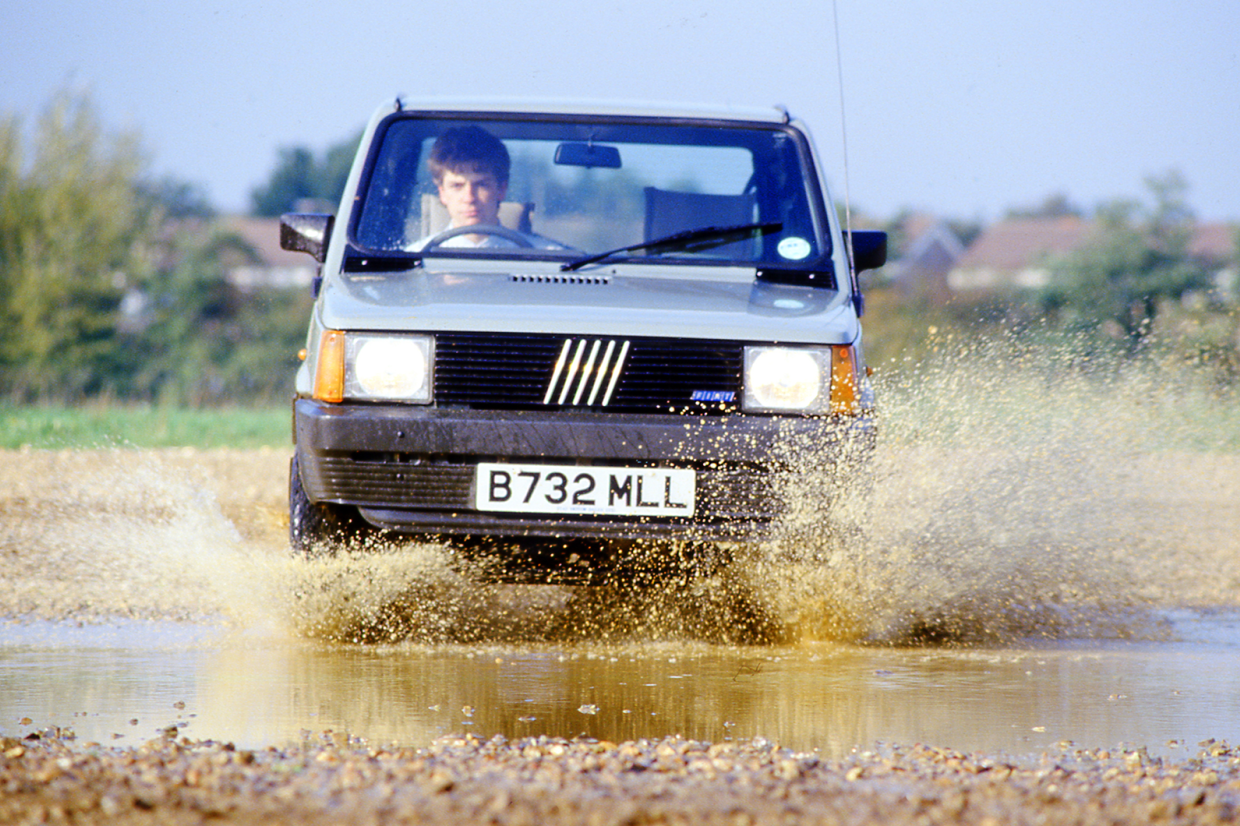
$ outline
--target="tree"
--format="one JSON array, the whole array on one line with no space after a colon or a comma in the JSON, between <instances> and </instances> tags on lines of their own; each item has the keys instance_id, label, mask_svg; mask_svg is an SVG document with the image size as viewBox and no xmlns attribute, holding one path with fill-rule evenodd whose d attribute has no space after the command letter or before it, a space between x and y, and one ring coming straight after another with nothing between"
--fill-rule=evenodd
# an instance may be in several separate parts
<instances>
[{"instance_id":1,"label":"tree","mask_svg":"<svg viewBox=\"0 0 1240 826\"><path fill-rule=\"evenodd\" d=\"M1079 216L1083 214L1082 210L1072 202L1066 194L1058 192L1046 196L1040 204L1034 207L1020 207L1009 209L1006 214L1006 218L1053 218L1071 216Z\"/></svg>"},{"instance_id":2,"label":"tree","mask_svg":"<svg viewBox=\"0 0 1240 826\"><path fill-rule=\"evenodd\" d=\"M143 244L157 218L151 199L137 196L137 185L147 161L135 133L107 134L87 94L66 91L57 95L38 118L27 143L21 118L7 115L0 123L0 393L21 398L56 396L71 397L106 389L117 359L115 336L118 306L127 286L151 266Z\"/></svg>"},{"instance_id":3,"label":"tree","mask_svg":"<svg viewBox=\"0 0 1240 826\"><path fill-rule=\"evenodd\" d=\"M215 217L216 211L200 186L169 175L155 181L143 182L138 185L139 193L150 201L154 207L158 208L163 216L170 219L199 218L205 219Z\"/></svg>"},{"instance_id":4,"label":"tree","mask_svg":"<svg viewBox=\"0 0 1240 826\"><path fill-rule=\"evenodd\" d=\"M195 221L172 229L164 241L161 259L165 262L142 287L146 307L142 320L129 335L130 350L143 353L124 392L127 396L180 403L201 401L210 393L202 390L215 380L215 364L226 358L229 342L220 330L236 311L237 300L225 277L223 261L230 258L245 261L253 259L253 252L238 236L213 232L210 226Z\"/></svg>"},{"instance_id":5,"label":"tree","mask_svg":"<svg viewBox=\"0 0 1240 826\"><path fill-rule=\"evenodd\" d=\"M58 94L29 130L17 116L0 117L0 397L16 401L71 401L99 395L131 400L193 404L288 398L311 299L308 290L240 292L228 280L230 268L255 261L255 253L241 237L222 230L198 187L172 178L153 180L145 176L146 161L135 133L107 134L86 94Z\"/></svg>"},{"instance_id":6,"label":"tree","mask_svg":"<svg viewBox=\"0 0 1240 826\"><path fill-rule=\"evenodd\" d=\"M1098 208L1095 218L1099 228L1095 241L1061 260L1041 301L1047 306L1060 309L1079 326L1095 326L1107 320L1117 325L1132 348L1139 344L1151 328L1161 300L1178 298L1191 291L1209 287L1210 271L1189 255L1188 247L1196 221L1184 198L1188 188L1182 176L1175 171L1145 180L1154 204L1124 199L1115 200Z\"/></svg>"},{"instance_id":7,"label":"tree","mask_svg":"<svg viewBox=\"0 0 1240 826\"><path fill-rule=\"evenodd\" d=\"M299 201L316 200L334 205L339 202L361 135L328 148L321 160L316 159L312 151L305 147L287 147L279 150L277 165L266 183L254 189L251 195L252 211L255 215L271 217L296 210Z\"/></svg>"}]
</instances>

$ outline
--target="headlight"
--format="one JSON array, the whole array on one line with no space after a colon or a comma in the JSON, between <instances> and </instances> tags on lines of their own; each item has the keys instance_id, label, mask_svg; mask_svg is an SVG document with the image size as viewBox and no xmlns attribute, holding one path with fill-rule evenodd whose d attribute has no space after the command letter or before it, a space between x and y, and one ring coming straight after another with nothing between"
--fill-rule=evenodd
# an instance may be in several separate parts
<instances>
[{"instance_id":1,"label":"headlight","mask_svg":"<svg viewBox=\"0 0 1240 826\"><path fill-rule=\"evenodd\" d=\"M831 370L831 350L827 348L749 347L745 348L744 409L754 411L820 413L830 408L829 385Z\"/></svg>"},{"instance_id":2,"label":"headlight","mask_svg":"<svg viewBox=\"0 0 1240 826\"><path fill-rule=\"evenodd\" d=\"M344 397L367 400L382 400L427 403L431 401L433 350L433 339L429 336L350 334L346 335Z\"/></svg>"}]
</instances>

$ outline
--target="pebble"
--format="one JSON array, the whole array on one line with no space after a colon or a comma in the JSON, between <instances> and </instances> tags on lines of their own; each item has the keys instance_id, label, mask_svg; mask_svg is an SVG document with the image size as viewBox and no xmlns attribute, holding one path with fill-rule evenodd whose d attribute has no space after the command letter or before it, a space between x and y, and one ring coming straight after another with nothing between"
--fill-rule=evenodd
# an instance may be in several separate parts
<instances>
[{"instance_id":1,"label":"pebble","mask_svg":"<svg viewBox=\"0 0 1240 826\"><path fill-rule=\"evenodd\" d=\"M793 823L910 824L969 823L992 824L1232 823L1240 809L1240 761L1227 745L1211 742L1194 757L1178 760L1151 757L1146 751L1063 750L1023 764L1000 756L969 754L929 746L889 747L831 762L766 741L711 743L674 737L616 743L542 736L517 740L460 735L443 738L424 748L374 748L354 739L342 744L325 734L321 743L243 752L226 743L161 737L137 747L106 747L48 733L0 741L0 823L27 824L51 819L81 824L209 823L369 824L376 823L615 824L653 822L672 824Z\"/></svg>"}]
</instances>

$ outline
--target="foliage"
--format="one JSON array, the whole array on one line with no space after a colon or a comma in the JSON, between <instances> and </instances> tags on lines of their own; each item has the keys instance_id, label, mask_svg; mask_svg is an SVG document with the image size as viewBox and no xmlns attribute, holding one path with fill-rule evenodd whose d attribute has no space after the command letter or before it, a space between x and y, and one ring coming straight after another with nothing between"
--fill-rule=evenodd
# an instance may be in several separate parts
<instances>
[{"instance_id":1,"label":"foliage","mask_svg":"<svg viewBox=\"0 0 1240 826\"><path fill-rule=\"evenodd\" d=\"M330 147L320 159L316 159L311 150L301 146L284 148L279 151L277 163L267 182L253 190L251 197L253 215L272 217L298 210L300 201L319 201L327 211L333 211L341 196L361 137L360 133L355 137Z\"/></svg>"},{"instance_id":2,"label":"foliage","mask_svg":"<svg viewBox=\"0 0 1240 826\"><path fill-rule=\"evenodd\" d=\"M8 116L0 125L0 392L22 396L73 395L103 391L120 355L115 346L114 319L127 282L151 267L142 240L150 235L156 216L150 200L136 196L134 184L146 161L135 134L107 135L87 97L64 92L56 97L38 119L27 143L20 118ZM24 155L27 144L34 150L29 158Z\"/></svg>"},{"instance_id":3,"label":"foliage","mask_svg":"<svg viewBox=\"0 0 1240 826\"><path fill-rule=\"evenodd\" d=\"M232 267L257 261L257 255L241 237L208 223L190 222L178 226L165 242L162 258L172 263L156 271L143 290L145 306L126 334L127 350L144 354L121 392L124 397L195 406L247 399L272 400L291 396L291 383L297 364L295 355L303 343L311 299L308 290L263 290L244 294L229 282L226 272Z\"/></svg>"},{"instance_id":4,"label":"foliage","mask_svg":"<svg viewBox=\"0 0 1240 826\"><path fill-rule=\"evenodd\" d=\"M62 93L53 100L28 136L19 117L0 120L0 397L17 402L73 402L96 397L202 405L289 397L311 299L307 291L262 290L244 295L227 280L229 268L255 260L255 253L240 237L220 231L204 198L194 186L168 178L153 182L145 176L145 159L136 134L107 135L87 95Z\"/></svg>"},{"instance_id":5,"label":"foliage","mask_svg":"<svg viewBox=\"0 0 1240 826\"><path fill-rule=\"evenodd\" d=\"M1099 326L1078 326L1041 313L1033 304L1010 303L999 298L941 304L903 297L892 286L867 290L867 312L864 319L866 358L879 377L894 373L906 373L916 377L935 359L951 358L952 353L974 352L998 340L1040 354L1032 360L1087 365L1097 373L1102 365L1111 365L1116 370L1141 368L1147 376L1161 375L1167 391L1192 384L1196 395L1233 401L1214 405L1216 410L1231 410L1218 422L1221 428L1225 419L1235 424L1230 437L1234 447L1240 445L1240 408L1233 409L1235 396L1240 390L1240 309L1163 300L1156 321L1134 350L1127 339Z\"/></svg>"},{"instance_id":6,"label":"foliage","mask_svg":"<svg viewBox=\"0 0 1240 826\"><path fill-rule=\"evenodd\" d=\"M880 372L904 361L918 361L926 355L928 339L940 330L953 327L949 308L919 298L909 299L902 296L893 286L870 287L865 291L866 311L863 321L866 362Z\"/></svg>"},{"instance_id":7,"label":"foliage","mask_svg":"<svg viewBox=\"0 0 1240 826\"><path fill-rule=\"evenodd\" d=\"M1039 205L1032 207L1019 207L1008 210L1006 214L1006 218L1055 218L1071 216L1082 216L1083 212L1077 205L1073 203L1065 193L1054 193L1045 197Z\"/></svg>"},{"instance_id":8,"label":"foliage","mask_svg":"<svg viewBox=\"0 0 1240 826\"><path fill-rule=\"evenodd\" d=\"M139 195L151 201L161 209L162 215L169 219L199 218L204 219L215 217L216 213L201 186L169 176L157 180L138 182Z\"/></svg>"},{"instance_id":9,"label":"foliage","mask_svg":"<svg viewBox=\"0 0 1240 826\"><path fill-rule=\"evenodd\" d=\"M984 327L935 327L919 345L919 358L888 363L875 374L885 438L894 443L922 443L931 434L934 445L976 448L988 439L1009 440L1030 439L1029 446L1042 451L1058 432L1070 450L1089 443L1108 443L1120 448L1147 451L1240 452L1240 389L1234 383L1221 383L1218 365L1185 355L1182 341L1151 335L1139 353L1101 346L1089 333L1070 333L1049 324L1018 326L998 324Z\"/></svg>"},{"instance_id":10,"label":"foliage","mask_svg":"<svg viewBox=\"0 0 1240 826\"><path fill-rule=\"evenodd\" d=\"M1063 259L1054 269L1052 283L1040 298L1044 307L1059 312L1071 328L1088 329L1103 323L1116 324L1131 347L1136 347L1152 327L1161 299L1179 299L1191 291L1206 289L1210 283L1210 272L1204 264L1193 260L1187 252L1195 221L1185 202L1186 185L1180 174L1174 172L1146 180L1153 199L1152 206L1131 200L1117 200L1100 207L1095 218L1100 227L1096 241Z\"/></svg>"}]
</instances>

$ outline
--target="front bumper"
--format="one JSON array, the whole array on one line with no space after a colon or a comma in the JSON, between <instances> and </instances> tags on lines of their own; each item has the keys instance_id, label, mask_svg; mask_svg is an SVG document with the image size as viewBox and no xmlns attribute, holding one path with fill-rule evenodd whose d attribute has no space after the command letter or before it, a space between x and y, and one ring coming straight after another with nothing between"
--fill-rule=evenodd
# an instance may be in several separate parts
<instances>
[{"instance_id":1,"label":"front bumper","mask_svg":"<svg viewBox=\"0 0 1240 826\"><path fill-rule=\"evenodd\" d=\"M294 403L294 434L304 488L311 501L355 506L366 520L380 527L403 532L478 536L739 541L767 536L783 511L784 487L805 472L839 473L872 448L875 424L870 416L838 418L642 415L569 411L488 411L363 404L329 404L302 398ZM574 465L663 466L693 468L697 474L697 512L692 519L483 513L474 508L475 465L495 461Z\"/></svg>"}]
</instances>

